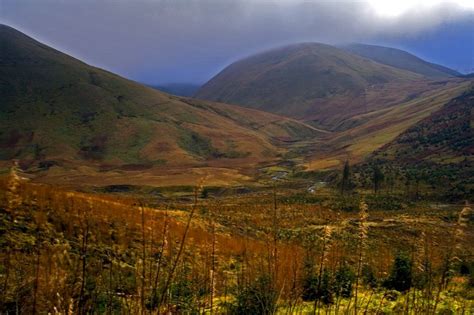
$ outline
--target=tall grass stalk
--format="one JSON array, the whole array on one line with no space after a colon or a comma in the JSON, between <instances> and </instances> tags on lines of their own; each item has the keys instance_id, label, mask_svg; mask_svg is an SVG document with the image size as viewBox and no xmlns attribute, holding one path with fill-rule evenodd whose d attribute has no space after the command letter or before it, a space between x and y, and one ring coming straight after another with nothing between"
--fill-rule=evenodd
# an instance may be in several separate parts
<instances>
[{"instance_id":1,"label":"tall grass stalk","mask_svg":"<svg viewBox=\"0 0 474 315\"><path fill-rule=\"evenodd\" d=\"M8 204L7 210L11 213L14 218L15 214L15 210L19 207L22 202L22 198L19 191L20 190L21 180L20 176L18 174L19 169L19 165L16 160L10 170L9 178L8 178L6 195Z\"/></svg>"},{"instance_id":2,"label":"tall grass stalk","mask_svg":"<svg viewBox=\"0 0 474 315\"><path fill-rule=\"evenodd\" d=\"M162 263L163 257L165 253L165 248L167 247L168 243L168 237L169 221L168 212L166 209L165 214L165 216L163 225L162 236L162 242L159 250L159 254L157 262L156 261L157 268L153 285L152 290L153 298L156 298L156 296L158 288L158 284L160 277L162 268Z\"/></svg>"},{"instance_id":3,"label":"tall grass stalk","mask_svg":"<svg viewBox=\"0 0 474 315\"><path fill-rule=\"evenodd\" d=\"M79 298L78 302L79 304L78 310L80 315L86 313L85 305L86 307L85 294L85 289L87 274L87 265L88 261L87 260L89 243L90 229L89 214L92 209L92 205L91 205L90 201L87 201L87 210L83 211L82 216L83 216L82 235L81 258L81 284Z\"/></svg>"},{"instance_id":4,"label":"tall grass stalk","mask_svg":"<svg viewBox=\"0 0 474 315\"><path fill-rule=\"evenodd\" d=\"M358 247L358 255L357 268L355 288L354 303L354 314L357 314L358 306L358 293L359 283L363 262L364 254L368 233L367 220L369 215L368 210L368 206L364 200L361 200L359 207L359 224Z\"/></svg>"},{"instance_id":5,"label":"tall grass stalk","mask_svg":"<svg viewBox=\"0 0 474 315\"><path fill-rule=\"evenodd\" d=\"M330 250L332 233L333 231L331 227L327 225L325 225L323 230L323 234L322 243L323 246L321 252L319 267L318 275L317 290L318 294L321 291L322 279L323 274L325 266L325 263L327 259L327 252ZM316 298L314 302L313 314L315 314L317 309L319 315L319 303L320 299Z\"/></svg>"},{"instance_id":6,"label":"tall grass stalk","mask_svg":"<svg viewBox=\"0 0 474 315\"><path fill-rule=\"evenodd\" d=\"M215 289L216 257L216 231L215 222L213 217L212 212L210 212L211 236L212 238L211 243L211 253L210 276L209 274L210 280L210 314L212 315L214 312L214 303Z\"/></svg>"}]
</instances>

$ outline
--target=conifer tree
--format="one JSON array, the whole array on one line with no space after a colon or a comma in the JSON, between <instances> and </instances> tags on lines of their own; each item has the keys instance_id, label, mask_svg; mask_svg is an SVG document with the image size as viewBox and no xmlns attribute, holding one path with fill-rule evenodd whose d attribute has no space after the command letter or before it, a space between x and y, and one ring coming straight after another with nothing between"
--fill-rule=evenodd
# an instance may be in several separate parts
<instances>
[{"instance_id":1,"label":"conifer tree","mask_svg":"<svg viewBox=\"0 0 474 315\"><path fill-rule=\"evenodd\" d=\"M410 259L407 255L403 253L399 253L396 257L390 273L389 277L385 280L384 285L386 288L396 290L400 292L404 292L410 289L412 285L412 263Z\"/></svg>"},{"instance_id":2,"label":"conifer tree","mask_svg":"<svg viewBox=\"0 0 474 315\"><path fill-rule=\"evenodd\" d=\"M373 184L374 194L378 194L378 193L380 190L382 183L384 179L384 175L383 173L378 166L374 166L373 171Z\"/></svg>"},{"instance_id":3,"label":"conifer tree","mask_svg":"<svg viewBox=\"0 0 474 315\"><path fill-rule=\"evenodd\" d=\"M341 184L341 195L343 195L349 190L350 182L350 167L349 162L347 159L346 161L343 168Z\"/></svg>"}]
</instances>

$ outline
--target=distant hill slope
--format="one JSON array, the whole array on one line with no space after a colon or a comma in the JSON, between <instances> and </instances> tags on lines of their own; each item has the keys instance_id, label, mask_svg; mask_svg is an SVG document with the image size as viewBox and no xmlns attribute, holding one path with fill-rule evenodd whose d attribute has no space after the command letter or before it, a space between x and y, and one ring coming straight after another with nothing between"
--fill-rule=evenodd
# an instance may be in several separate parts
<instances>
[{"instance_id":1,"label":"distant hill slope","mask_svg":"<svg viewBox=\"0 0 474 315\"><path fill-rule=\"evenodd\" d=\"M428 62L414 55L402 50L393 48L373 45L361 44L352 44L350 45L342 46L342 48L350 52L375 61L379 63L406 70L434 79L440 79L462 75L456 71L440 65Z\"/></svg>"},{"instance_id":2,"label":"distant hill slope","mask_svg":"<svg viewBox=\"0 0 474 315\"><path fill-rule=\"evenodd\" d=\"M305 43L272 50L243 59L230 65L204 85L196 94L198 98L221 101L281 114L309 122L319 127L334 130L343 130L351 127L343 122L353 116L396 105L409 99L415 98L421 93L439 88L423 75L382 64L332 46L314 43Z\"/></svg>"},{"instance_id":3,"label":"distant hill slope","mask_svg":"<svg viewBox=\"0 0 474 315\"><path fill-rule=\"evenodd\" d=\"M280 153L285 151L285 142L318 135L315 129L293 120L270 114L228 105L175 97L88 65L36 41L29 37L7 26L0 25L0 160L21 159L25 165L38 165L44 168L79 164L110 169L117 167L125 170L164 166L193 166L224 167L230 162L237 170L239 166L253 166L261 162L275 159Z\"/></svg>"},{"instance_id":4,"label":"distant hill slope","mask_svg":"<svg viewBox=\"0 0 474 315\"><path fill-rule=\"evenodd\" d=\"M474 88L472 88L460 96L453 99L440 109L418 123L408 129L391 142L385 145L373 154L373 158L395 160L399 163L420 163L423 161L433 162L439 164L459 163L469 160L474 163Z\"/></svg>"},{"instance_id":5,"label":"distant hill slope","mask_svg":"<svg viewBox=\"0 0 474 315\"><path fill-rule=\"evenodd\" d=\"M150 87L154 88L163 92L179 96L191 97L192 96L198 91L201 86L196 84L178 83L168 83L170 84L156 85L150 85Z\"/></svg>"},{"instance_id":6,"label":"distant hill slope","mask_svg":"<svg viewBox=\"0 0 474 315\"><path fill-rule=\"evenodd\" d=\"M406 180L411 181L413 185L418 185L417 182L421 182L437 195L446 199L460 200L472 198L474 190L474 86L471 89L460 96L453 99L428 117L410 127L393 140L374 152L366 162L370 164L378 164L384 167L401 170L405 175Z\"/></svg>"},{"instance_id":7,"label":"distant hill slope","mask_svg":"<svg viewBox=\"0 0 474 315\"><path fill-rule=\"evenodd\" d=\"M375 151L379 150L396 139L400 135L442 108L453 99L458 97L471 88L472 84L469 80L454 79L442 84L437 84L437 89L420 94L416 97L387 108L381 108L368 113L354 116L345 122L349 126L346 130L330 134L323 143L312 145L313 152L307 162L307 168L316 169L336 167L348 159L355 163L363 162L367 158Z\"/></svg>"}]
</instances>

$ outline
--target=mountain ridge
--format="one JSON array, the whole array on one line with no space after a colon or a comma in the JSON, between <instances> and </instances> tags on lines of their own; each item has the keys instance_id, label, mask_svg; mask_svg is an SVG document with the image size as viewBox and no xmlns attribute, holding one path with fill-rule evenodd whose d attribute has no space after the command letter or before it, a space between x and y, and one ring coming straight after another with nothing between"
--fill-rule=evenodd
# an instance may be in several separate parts
<instances>
[{"instance_id":1,"label":"mountain ridge","mask_svg":"<svg viewBox=\"0 0 474 315\"><path fill-rule=\"evenodd\" d=\"M430 78L438 79L461 76L459 72L444 66L426 61L410 53L400 49L382 46L357 43L346 45L340 46L340 47L350 52L375 61L384 64L423 75Z\"/></svg>"},{"instance_id":2,"label":"mountain ridge","mask_svg":"<svg viewBox=\"0 0 474 315\"><path fill-rule=\"evenodd\" d=\"M329 45L317 43L302 43L273 49L241 59L231 64L210 80L194 95L199 98L225 102L276 113L304 121L320 128L333 131L344 130L347 126L346 121L352 117L385 107L393 106L428 91L436 89L434 80L417 73L383 64Z\"/></svg>"}]
</instances>

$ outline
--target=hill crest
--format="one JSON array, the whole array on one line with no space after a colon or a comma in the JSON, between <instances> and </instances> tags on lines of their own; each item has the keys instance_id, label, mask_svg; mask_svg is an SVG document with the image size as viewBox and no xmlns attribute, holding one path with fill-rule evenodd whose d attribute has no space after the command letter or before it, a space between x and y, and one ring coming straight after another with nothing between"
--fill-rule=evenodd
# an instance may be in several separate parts
<instances>
[{"instance_id":1,"label":"hill crest","mask_svg":"<svg viewBox=\"0 0 474 315\"><path fill-rule=\"evenodd\" d=\"M412 72L381 64L326 44L314 43L304 43L278 48L254 55L235 62L228 66L208 82L194 95L199 98L225 102L268 111L315 123L315 125L331 129L345 119L365 111L363 98L374 89L378 91L387 86L395 86L399 84L411 85L415 82L426 81L423 76ZM334 100L339 104L347 104L343 110L331 104ZM402 91L400 98L407 96L411 91L406 94Z\"/></svg>"},{"instance_id":2,"label":"hill crest","mask_svg":"<svg viewBox=\"0 0 474 315\"><path fill-rule=\"evenodd\" d=\"M409 71L434 79L440 79L461 76L459 72L444 66L426 61L410 53L400 49L375 45L372 45L357 43L346 45L340 47L347 51L383 64Z\"/></svg>"}]
</instances>

